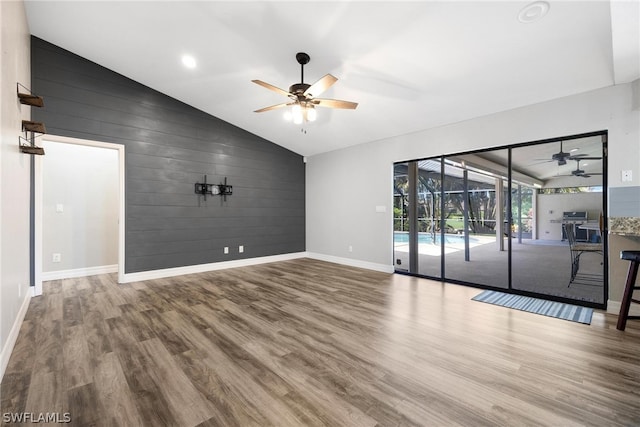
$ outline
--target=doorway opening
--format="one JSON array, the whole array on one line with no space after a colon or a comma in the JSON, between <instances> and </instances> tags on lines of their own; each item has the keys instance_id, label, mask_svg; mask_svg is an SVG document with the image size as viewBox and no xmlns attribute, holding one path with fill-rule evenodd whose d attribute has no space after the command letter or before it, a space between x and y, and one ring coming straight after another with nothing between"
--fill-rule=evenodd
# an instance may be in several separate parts
<instances>
[{"instance_id":1,"label":"doorway opening","mask_svg":"<svg viewBox=\"0 0 640 427\"><path fill-rule=\"evenodd\" d=\"M34 295L42 295L42 281L48 280L113 272L117 270L119 283L123 281L124 261L124 145L48 135L42 141L46 155L36 159L35 166L34 241L34 260L35 278Z\"/></svg>"}]
</instances>

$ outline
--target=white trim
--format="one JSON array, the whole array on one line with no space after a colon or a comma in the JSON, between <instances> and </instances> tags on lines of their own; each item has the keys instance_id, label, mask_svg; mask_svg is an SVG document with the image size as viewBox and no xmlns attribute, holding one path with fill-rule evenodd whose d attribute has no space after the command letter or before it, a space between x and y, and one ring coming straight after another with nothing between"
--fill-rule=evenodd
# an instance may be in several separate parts
<instances>
[{"instance_id":1,"label":"white trim","mask_svg":"<svg viewBox=\"0 0 640 427\"><path fill-rule=\"evenodd\" d=\"M96 275L113 273L118 272L118 265L98 266L67 270L61 270L49 272L43 272L41 276L42 281L58 280L62 279L83 277Z\"/></svg>"},{"instance_id":2,"label":"white trim","mask_svg":"<svg viewBox=\"0 0 640 427\"><path fill-rule=\"evenodd\" d=\"M125 145L103 142L87 140L47 134L43 137L43 141L47 141L118 150L119 200L119 218L118 241L118 263L117 267L119 283L124 283L125 243ZM43 273L42 258L43 230L42 216L43 194L43 184L42 161L36 161L35 166L35 220L34 229L35 240L34 244L35 248L35 260L34 258L35 271L34 286L33 295L42 295L42 280L54 280L56 279L46 278L50 273ZM94 274L102 274L103 272L97 273L83 274L83 276ZM66 276L69 277L82 277L80 276ZM37 159L43 156L36 156Z\"/></svg>"},{"instance_id":3,"label":"white trim","mask_svg":"<svg viewBox=\"0 0 640 427\"><path fill-rule=\"evenodd\" d=\"M606 312L610 314L619 315L621 305L621 301L608 300L607 304L607 308ZM629 315L636 316L640 316L640 305L632 303L629 311Z\"/></svg>"},{"instance_id":4,"label":"white trim","mask_svg":"<svg viewBox=\"0 0 640 427\"><path fill-rule=\"evenodd\" d=\"M382 264L359 260L328 255L310 252L307 252L307 257L313 259L340 264L348 266L366 269L377 271L385 273L393 273L394 269L393 265Z\"/></svg>"},{"instance_id":5,"label":"white trim","mask_svg":"<svg viewBox=\"0 0 640 427\"><path fill-rule=\"evenodd\" d=\"M43 261L42 257L43 247L43 197L43 181L42 166L43 156L34 156L34 218L34 257L33 261L34 265L34 281L32 288L32 296L38 296L42 295L42 269Z\"/></svg>"},{"instance_id":6,"label":"white trim","mask_svg":"<svg viewBox=\"0 0 640 427\"><path fill-rule=\"evenodd\" d=\"M303 258L307 255L305 252L294 253L253 258L212 263L156 270L132 273L126 273L120 283L127 283L139 281L156 279L217 270L255 265L274 262Z\"/></svg>"},{"instance_id":7,"label":"white trim","mask_svg":"<svg viewBox=\"0 0 640 427\"><path fill-rule=\"evenodd\" d=\"M3 377L16 342L25 316L28 309L31 296L31 292L26 292L23 302L19 310L13 325L6 340L5 345L0 354L0 383Z\"/></svg>"}]
</instances>

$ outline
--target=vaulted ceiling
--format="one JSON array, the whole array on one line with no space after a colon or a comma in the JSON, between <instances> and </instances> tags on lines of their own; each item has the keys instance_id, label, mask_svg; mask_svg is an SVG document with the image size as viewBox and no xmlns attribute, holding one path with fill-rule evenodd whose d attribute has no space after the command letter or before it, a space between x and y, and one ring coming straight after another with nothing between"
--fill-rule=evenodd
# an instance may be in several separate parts
<instances>
[{"instance_id":1,"label":"vaulted ceiling","mask_svg":"<svg viewBox=\"0 0 640 427\"><path fill-rule=\"evenodd\" d=\"M550 1L547 15L534 22L523 23L517 18L530 1L374 1L227 1L103 1L25 1L31 33L137 81L289 149L306 156L391 137L634 80L640 77L639 5L638 1ZM288 100L282 96L250 82L256 78L285 89L300 81L300 69L294 54L303 51L312 57L305 69L305 83L311 83L329 72L340 80L321 96L359 102L357 110L318 109L318 121L300 126L283 120L282 110L254 113L256 109ZM185 69L180 60L185 53L193 56L198 64L194 69Z\"/></svg>"}]
</instances>

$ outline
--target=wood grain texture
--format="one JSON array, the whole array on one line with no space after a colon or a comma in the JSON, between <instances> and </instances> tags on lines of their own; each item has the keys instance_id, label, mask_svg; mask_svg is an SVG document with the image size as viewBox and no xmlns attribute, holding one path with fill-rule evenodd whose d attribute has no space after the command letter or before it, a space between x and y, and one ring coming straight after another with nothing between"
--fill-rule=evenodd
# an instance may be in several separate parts
<instances>
[{"instance_id":1,"label":"wood grain texture","mask_svg":"<svg viewBox=\"0 0 640 427\"><path fill-rule=\"evenodd\" d=\"M640 426L640 322L630 321L625 332L615 330L616 317L598 312L589 326L471 301L480 290L407 276L385 274L306 259L295 260L122 285L115 284L115 274L46 282L43 296L32 300L2 384L2 412L71 412L72 425L139 426L515 426Z\"/></svg>"}]
</instances>

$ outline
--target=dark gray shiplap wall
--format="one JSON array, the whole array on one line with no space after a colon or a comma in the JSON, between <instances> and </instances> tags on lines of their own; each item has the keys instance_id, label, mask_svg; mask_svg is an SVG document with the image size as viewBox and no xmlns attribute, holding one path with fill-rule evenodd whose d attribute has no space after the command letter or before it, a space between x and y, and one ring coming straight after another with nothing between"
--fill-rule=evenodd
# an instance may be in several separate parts
<instances>
[{"instance_id":1,"label":"dark gray shiplap wall","mask_svg":"<svg viewBox=\"0 0 640 427\"><path fill-rule=\"evenodd\" d=\"M125 269L127 273L305 251L305 171L302 157L279 146L36 37L32 37L32 90L45 98L45 108L32 110L33 120L44 122L50 134L121 144L125 145L125 188L126 196ZM218 183L226 177L234 192L224 203L220 196L208 196L206 202L194 193L194 183L201 182L206 173L209 182ZM225 246L231 248L228 256L222 252ZM238 253L238 245L244 245L244 253Z\"/></svg>"}]
</instances>

